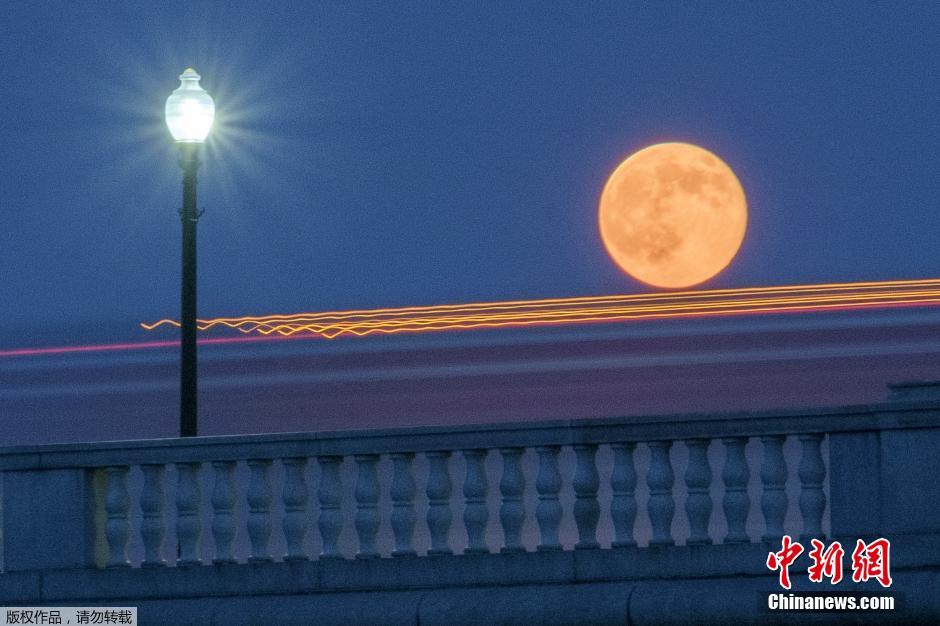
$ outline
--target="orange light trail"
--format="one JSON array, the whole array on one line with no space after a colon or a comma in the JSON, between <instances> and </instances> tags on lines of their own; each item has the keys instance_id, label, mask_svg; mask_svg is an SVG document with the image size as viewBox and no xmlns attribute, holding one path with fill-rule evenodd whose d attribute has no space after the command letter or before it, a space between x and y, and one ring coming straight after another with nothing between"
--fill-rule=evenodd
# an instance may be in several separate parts
<instances>
[{"instance_id":1,"label":"orange light trail","mask_svg":"<svg viewBox=\"0 0 940 626\"><path fill-rule=\"evenodd\" d=\"M844 283L672 292L664 293L562 298L394 308L205 319L196 320L199 331L226 328L263 336L312 336L330 339L339 337L458 330L620 322L632 320L700 317L729 315L924 306L940 304L940 279ZM141 323L143 329L152 330L162 326L180 326L176 320L163 319L151 324Z\"/></svg>"}]
</instances>

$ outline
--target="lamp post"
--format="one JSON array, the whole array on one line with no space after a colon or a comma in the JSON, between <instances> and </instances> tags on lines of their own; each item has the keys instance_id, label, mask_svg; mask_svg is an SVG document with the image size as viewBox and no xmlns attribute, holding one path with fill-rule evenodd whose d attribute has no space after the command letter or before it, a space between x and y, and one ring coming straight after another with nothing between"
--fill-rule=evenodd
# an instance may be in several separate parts
<instances>
[{"instance_id":1,"label":"lamp post","mask_svg":"<svg viewBox=\"0 0 940 626\"><path fill-rule=\"evenodd\" d=\"M167 98L165 109L166 124L175 140L179 153L178 161L183 173L183 204L179 212L182 224L182 273L181 302L180 437L197 436L197 401L196 284L196 226L201 213L196 206L197 171L200 164L199 155L200 148L211 128L214 117L214 104L212 98L199 84L200 77L192 68L188 68L180 76L181 85Z\"/></svg>"}]
</instances>

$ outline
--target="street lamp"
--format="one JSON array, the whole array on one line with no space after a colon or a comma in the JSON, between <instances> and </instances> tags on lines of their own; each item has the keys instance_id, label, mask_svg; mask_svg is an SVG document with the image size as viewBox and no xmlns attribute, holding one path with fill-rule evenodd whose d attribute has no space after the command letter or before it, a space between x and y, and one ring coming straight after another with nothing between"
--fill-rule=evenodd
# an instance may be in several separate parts
<instances>
[{"instance_id":1,"label":"street lamp","mask_svg":"<svg viewBox=\"0 0 940 626\"><path fill-rule=\"evenodd\" d=\"M214 117L214 104L212 98L199 84L200 77L192 68L188 68L180 76L181 85L167 98L165 109L166 122L179 150L179 164L183 173L183 204L179 212L182 224L181 344L180 435L184 437L197 436L197 355L196 332L196 226L201 213L196 207L196 186L200 147L210 131Z\"/></svg>"}]
</instances>

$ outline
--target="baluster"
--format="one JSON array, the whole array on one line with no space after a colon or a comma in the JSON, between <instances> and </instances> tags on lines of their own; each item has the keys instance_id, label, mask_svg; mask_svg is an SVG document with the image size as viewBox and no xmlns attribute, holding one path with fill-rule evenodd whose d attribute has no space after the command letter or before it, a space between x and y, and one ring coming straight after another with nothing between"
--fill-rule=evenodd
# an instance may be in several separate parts
<instances>
[{"instance_id":1,"label":"baluster","mask_svg":"<svg viewBox=\"0 0 940 626\"><path fill-rule=\"evenodd\" d=\"M379 555L375 548L375 540L379 525L378 505L379 495L379 486L376 467L380 455L369 455L357 455L355 459L358 466L358 477L354 495L357 503L357 509L355 517L355 526L358 536L359 548L355 558L362 559L378 558Z\"/></svg>"},{"instance_id":2,"label":"baluster","mask_svg":"<svg viewBox=\"0 0 940 626\"><path fill-rule=\"evenodd\" d=\"M503 460L503 470L500 485L502 500L500 511L500 519L504 534L504 545L501 549L501 553L509 553L524 552L525 549L521 541L521 531L525 517L524 503L522 499L525 486L525 481L520 461L525 448L504 448L500 450Z\"/></svg>"},{"instance_id":3,"label":"baluster","mask_svg":"<svg viewBox=\"0 0 940 626\"><path fill-rule=\"evenodd\" d=\"M786 437L782 435L760 437L763 444L763 461L761 469L761 477L763 488L761 503L765 521L765 532L761 538L765 541L774 541L783 536L783 524L787 508L788 500L785 488L787 476L787 468L785 459L783 455L783 445Z\"/></svg>"},{"instance_id":4,"label":"baluster","mask_svg":"<svg viewBox=\"0 0 940 626\"><path fill-rule=\"evenodd\" d=\"M562 514L562 508L558 498L562 483L558 465L558 455L560 450L559 446L543 446L537 448L539 459L539 471L536 482L536 488L539 500L536 513L540 531L541 540L537 551L558 551L563 550L558 538L558 532Z\"/></svg>"},{"instance_id":5,"label":"baluster","mask_svg":"<svg viewBox=\"0 0 940 626\"><path fill-rule=\"evenodd\" d=\"M805 434L799 436L802 446L802 455L799 470L799 475L801 483L800 508L803 520L803 530L802 539L805 543L814 538L822 540L822 519L826 504L826 498L823 488L826 472L821 452L821 444L824 434Z\"/></svg>"},{"instance_id":6,"label":"baluster","mask_svg":"<svg viewBox=\"0 0 940 626\"><path fill-rule=\"evenodd\" d=\"M343 557L338 551L337 542L342 528L341 497L342 490L341 477L339 470L343 458L339 456L320 456L318 460L321 470L320 484L318 490L318 499L320 507L318 526L322 541L321 559L338 559Z\"/></svg>"},{"instance_id":7,"label":"baluster","mask_svg":"<svg viewBox=\"0 0 940 626\"><path fill-rule=\"evenodd\" d=\"M304 541L308 526L307 515L308 493L305 475L307 464L307 457L291 457L282 459L284 470L284 482L282 496L284 507L284 516L282 524L287 549L283 561L303 561L308 559L304 549Z\"/></svg>"},{"instance_id":8,"label":"baluster","mask_svg":"<svg viewBox=\"0 0 940 626\"><path fill-rule=\"evenodd\" d=\"M650 546L665 546L674 544L671 534L671 529L675 506L672 492L674 477L670 456L670 451L673 441L655 441L647 443L651 453L649 470L647 476L647 482L649 489L648 511L652 526L652 536L650 540Z\"/></svg>"},{"instance_id":9,"label":"baluster","mask_svg":"<svg viewBox=\"0 0 940 626\"><path fill-rule=\"evenodd\" d=\"M488 451L484 449L463 450L466 466L466 474L463 489L465 498L464 521L468 537L468 544L464 554L488 554L489 550L485 542L485 533L489 515L486 497L487 487L487 480L485 470L485 459Z\"/></svg>"},{"instance_id":10,"label":"baluster","mask_svg":"<svg viewBox=\"0 0 940 626\"><path fill-rule=\"evenodd\" d=\"M236 524L235 509L237 497L234 474L238 462L229 460L227 461L213 461L212 465L214 472L214 484L212 496L213 517L211 526L215 545L215 556L212 563L220 564L237 562L233 553L233 545L236 532Z\"/></svg>"},{"instance_id":11,"label":"baluster","mask_svg":"<svg viewBox=\"0 0 940 626\"><path fill-rule=\"evenodd\" d=\"M448 466L451 451L434 451L426 453L429 464L429 473L426 491L429 502L429 507L427 515L427 522L431 538L431 545L427 555L441 555L452 554L448 540L452 517L450 506L450 498L452 489Z\"/></svg>"},{"instance_id":12,"label":"baluster","mask_svg":"<svg viewBox=\"0 0 940 626\"><path fill-rule=\"evenodd\" d=\"M750 501L747 489L750 474L745 454L745 449L748 439L745 437L723 438L726 454L722 475L725 491L723 499L723 508L728 528L724 543L749 543L749 538L746 531L746 523L750 506Z\"/></svg>"},{"instance_id":13,"label":"baluster","mask_svg":"<svg viewBox=\"0 0 940 626\"><path fill-rule=\"evenodd\" d=\"M202 527L201 513L200 508L202 499L199 478L201 463L195 462L180 462L176 463L178 482L176 498L177 518L178 559L177 564L181 566L193 566L202 564L200 553L200 543Z\"/></svg>"},{"instance_id":14,"label":"baluster","mask_svg":"<svg viewBox=\"0 0 940 626\"><path fill-rule=\"evenodd\" d=\"M248 533L251 545L251 553L248 558L248 562L267 562L272 560L268 547L269 540L272 528L270 510L272 499L272 492L269 477L269 469L271 465L271 460L265 459L249 459L247 463L249 470L249 482L247 494L247 501L249 510L247 523Z\"/></svg>"},{"instance_id":15,"label":"baluster","mask_svg":"<svg viewBox=\"0 0 940 626\"><path fill-rule=\"evenodd\" d=\"M686 510L689 521L690 535L687 541L687 545L700 545L712 543L708 530L712 509L712 501L710 491L712 473L708 458L708 448L711 440L704 439L686 440L689 456L689 461L685 477L687 488Z\"/></svg>"},{"instance_id":16,"label":"baluster","mask_svg":"<svg viewBox=\"0 0 940 626\"><path fill-rule=\"evenodd\" d=\"M414 556L416 553L413 547L413 536L416 519L414 507L415 503L416 487L412 468L414 453L396 453L391 455L393 466L393 478L390 490L393 507L391 518L391 523L395 540L395 548L391 555L396 557Z\"/></svg>"},{"instance_id":17,"label":"baluster","mask_svg":"<svg viewBox=\"0 0 940 626\"><path fill-rule=\"evenodd\" d=\"M633 533L637 511L635 492L637 478L634 465L633 454L635 443L631 442L611 444L614 458L614 465L611 477L612 496L611 507L611 514L615 530L615 537L611 547L630 547L636 545Z\"/></svg>"},{"instance_id":18,"label":"baluster","mask_svg":"<svg viewBox=\"0 0 940 626\"><path fill-rule=\"evenodd\" d=\"M145 568L161 567L166 565L163 553L163 545L166 531L164 509L165 509L164 476L165 466L161 464L147 464L142 466L144 481L140 502L142 515L141 528L141 534L144 546L144 556L141 566Z\"/></svg>"},{"instance_id":19,"label":"baluster","mask_svg":"<svg viewBox=\"0 0 940 626\"><path fill-rule=\"evenodd\" d=\"M579 540L575 545L575 549L595 549L599 547L596 537L596 529L599 517L600 507L597 496L599 485L599 478L595 461L598 444L577 444L573 446L576 454L576 466L573 483L576 499L574 505L574 515L579 536Z\"/></svg>"},{"instance_id":20,"label":"baluster","mask_svg":"<svg viewBox=\"0 0 940 626\"><path fill-rule=\"evenodd\" d=\"M109 552L108 568L123 568L131 566L128 558L129 524L128 516L130 505L127 484L128 466L118 466L105 468L107 479L106 510L107 514L106 535Z\"/></svg>"}]
</instances>

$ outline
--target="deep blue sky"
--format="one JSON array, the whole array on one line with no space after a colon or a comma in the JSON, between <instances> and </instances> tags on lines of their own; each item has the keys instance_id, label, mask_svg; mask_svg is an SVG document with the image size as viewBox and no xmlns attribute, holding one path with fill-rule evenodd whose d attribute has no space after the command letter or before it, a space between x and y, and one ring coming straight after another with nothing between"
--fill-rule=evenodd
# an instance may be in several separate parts
<instances>
[{"instance_id":1,"label":"deep blue sky","mask_svg":"<svg viewBox=\"0 0 940 626\"><path fill-rule=\"evenodd\" d=\"M597 199L608 174L627 154L663 140L689 141L714 151L736 170L752 210L741 254L706 288L940 276L940 185L938 3L478 3L297 3L292 7L254 2L65 3L6 2L0 43L0 323L4 344L68 343L67 321L94 328L101 338L126 336L138 321L178 315L180 174L162 117L164 102L185 66L194 65L218 105L218 122L200 172L200 315L207 316L637 292L650 290L621 273L603 251L596 225Z\"/></svg>"}]
</instances>

